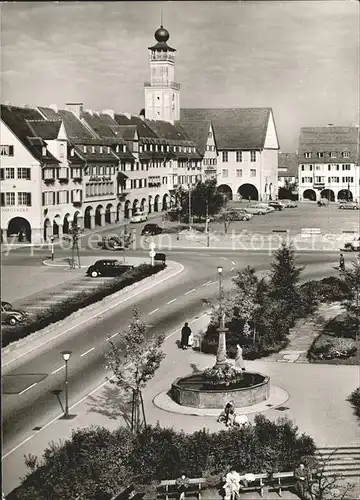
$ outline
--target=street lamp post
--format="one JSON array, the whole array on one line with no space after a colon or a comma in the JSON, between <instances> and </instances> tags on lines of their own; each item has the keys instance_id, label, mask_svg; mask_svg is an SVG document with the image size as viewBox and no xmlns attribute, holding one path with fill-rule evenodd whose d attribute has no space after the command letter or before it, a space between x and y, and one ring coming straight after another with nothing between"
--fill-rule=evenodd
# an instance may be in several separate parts
<instances>
[{"instance_id":1,"label":"street lamp post","mask_svg":"<svg viewBox=\"0 0 360 500\"><path fill-rule=\"evenodd\" d=\"M223 307L223 295L222 278L222 274L223 270L222 266L218 266L217 271L218 271L219 291L219 300L220 322L219 333L218 346L216 360L216 366L221 367L227 363L226 342L225 314Z\"/></svg>"},{"instance_id":2,"label":"street lamp post","mask_svg":"<svg viewBox=\"0 0 360 500\"><path fill-rule=\"evenodd\" d=\"M68 362L71 356L72 352L70 351L64 351L61 353L65 362L65 410L64 417L65 419L69 419L69 412L68 391Z\"/></svg>"},{"instance_id":3,"label":"street lamp post","mask_svg":"<svg viewBox=\"0 0 360 500\"><path fill-rule=\"evenodd\" d=\"M50 240L51 242L51 260L54 261L54 236L51 236Z\"/></svg>"},{"instance_id":4,"label":"street lamp post","mask_svg":"<svg viewBox=\"0 0 360 500\"><path fill-rule=\"evenodd\" d=\"M189 229L191 229L191 185L190 181L188 185L189 199L188 203L189 213Z\"/></svg>"}]
</instances>

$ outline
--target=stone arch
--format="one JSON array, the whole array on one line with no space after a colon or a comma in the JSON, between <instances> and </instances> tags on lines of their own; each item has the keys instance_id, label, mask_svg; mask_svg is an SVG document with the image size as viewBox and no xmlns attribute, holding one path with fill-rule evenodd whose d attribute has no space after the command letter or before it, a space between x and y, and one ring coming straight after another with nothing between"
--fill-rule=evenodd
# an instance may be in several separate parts
<instances>
[{"instance_id":1,"label":"stone arch","mask_svg":"<svg viewBox=\"0 0 360 500\"><path fill-rule=\"evenodd\" d=\"M51 236L51 222L49 218L46 218L44 221L43 234L43 239L45 243Z\"/></svg>"},{"instance_id":2,"label":"stone arch","mask_svg":"<svg viewBox=\"0 0 360 500\"><path fill-rule=\"evenodd\" d=\"M105 211L105 223L111 224L111 214L112 212L113 206L110 202L109 204L107 204Z\"/></svg>"},{"instance_id":3,"label":"stone arch","mask_svg":"<svg viewBox=\"0 0 360 500\"><path fill-rule=\"evenodd\" d=\"M59 232L60 232L59 228L60 222L61 221L60 214L57 214L53 219L53 226L52 235L55 236L59 237Z\"/></svg>"},{"instance_id":4,"label":"stone arch","mask_svg":"<svg viewBox=\"0 0 360 500\"><path fill-rule=\"evenodd\" d=\"M247 200L255 200L255 201L259 200L259 195L258 190L254 185L249 183L245 183L238 188L238 193L241 197L242 199Z\"/></svg>"},{"instance_id":5,"label":"stone arch","mask_svg":"<svg viewBox=\"0 0 360 500\"><path fill-rule=\"evenodd\" d=\"M149 195L148 200L148 213L150 214L152 211L152 195Z\"/></svg>"},{"instance_id":6,"label":"stone arch","mask_svg":"<svg viewBox=\"0 0 360 500\"><path fill-rule=\"evenodd\" d=\"M118 222L120 221L121 207L121 203L119 203L117 204L116 213L116 221Z\"/></svg>"},{"instance_id":7,"label":"stone arch","mask_svg":"<svg viewBox=\"0 0 360 500\"><path fill-rule=\"evenodd\" d=\"M335 200L335 194L333 190L329 189L323 189L320 194L320 197L328 200L329 201L334 202Z\"/></svg>"},{"instance_id":8,"label":"stone arch","mask_svg":"<svg viewBox=\"0 0 360 500\"><path fill-rule=\"evenodd\" d=\"M125 202L124 211L124 217L125 219L129 219L130 215L130 204L131 204L130 200L128 200Z\"/></svg>"},{"instance_id":9,"label":"stone arch","mask_svg":"<svg viewBox=\"0 0 360 500\"><path fill-rule=\"evenodd\" d=\"M166 192L163 197L162 204L162 211L167 211L169 207L168 205L169 201L169 196Z\"/></svg>"},{"instance_id":10,"label":"stone arch","mask_svg":"<svg viewBox=\"0 0 360 500\"><path fill-rule=\"evenodd\" d=\"M233 195L232 190L229 185L224 184L222 184L217 187L217 191L223 195L226 196L227 200L229 200L229 201L233 199Z\"/></svg>"},{"instance_id":11,"label":"stone arch","mask_svg":"<svg viewBox=\"0 0 360 500\"><path fill-rule=\"evenodd\" d=\"M103 219L104 209L102 205L98 205L96 208L95 213L95 226L102 226Z\"/></svg>"},{"instance_id":12,"label":"stone arch","mask_svg":"<svg viewBox=\"0 0 360 500\"><path fill-rule=\"evenodd\" d=\"M70 214L68 213L66 214L65 215L63 221L63 234L68 234L69 232L70 227L69 220Z\"/></svg>"},{"instance_id":13,"label":"stone arch","mask_svg":"<svg viewBox=\"0 0 360 500\"><path fill-rule=\"evenodd\" d=\"M154 201L154 212L158 212L159 210L159 203L160 195L156 195Z\"/></svg>"},{"instance_id":14,"label":"stone arch","mask_svg":"<svg viewBox=\"0 0 360 500\"><path fill-rule=\"evenodd\" d=\"M31 242L31 236L32 230L30 222L26 219L22 217L14 217L8 222L7 231L7 236L8 238L14 235L18 236L19 241L23 240L24 241Z\"/></svg>"},{"instance_id":15,"label":"stone arch","mask_svg":"<svg viewBox=\"0 0 360 500\"><path fill-rule=\"evenodd\" d=\"M342 200L351 201L353 200L353 196L352 192L348 189L340 189L337 196L338 200Z\"/></svg>"},{"instance_id":16,"label":"stone arch","mask_svg":"<svg viewBox=\"0 0 360 500\"><path fill-rule=\"evenodd\" d=\"M316 201L316 192L312 189L306 189L303 194L303 199L307 199L311 201Z\"/></svg>"},{"instance_id":17,"label":"stone arch","mask_svg":"<svg viewBox=\"0 0 360 500\"><path fill-rule=\"evenodd\" d=\"M141 211L144 212L146 211L146 207L145 206L146 202L146 198L144 198L141 200L140 207Z\"/></svg>"},{"instance_id":18,"label":"stone arch","mask_svg":"<svg viewBox=\"0 0 360 500\"><path fill-rule=\"evenodd\" d=\"M87 229L92 229L92 216L93 210L92 206L87 206L84 213L84 228Z\"/></svg>"},{"instance_id":19,"label":"stone arch","mask_svg":"<svg viewBox=\"0 0 360 500\"><path fill-rule=\"evenodd\" d=\"M138 199L136 199L133 201L132 208L132 214L135 215L139 208L139 203Z\"/></svg>"}]
</instances>

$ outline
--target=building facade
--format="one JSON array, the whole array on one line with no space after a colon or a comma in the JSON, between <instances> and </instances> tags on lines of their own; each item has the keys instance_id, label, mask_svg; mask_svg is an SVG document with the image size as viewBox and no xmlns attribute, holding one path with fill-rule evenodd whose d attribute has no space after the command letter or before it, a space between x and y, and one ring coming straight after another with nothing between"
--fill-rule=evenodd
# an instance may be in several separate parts
<instances>
[{"instance_id":1,"label":"building facade","mask_svg":"<svg viewBox=\"0 0 360 500\"><path fill-rule=\"evenodd\" d=\"M315 201L324 198L331 201L346 200L354 200L359 201L360 195L359 152L359 127L341 127L329 126L327 127L314 127L302 128L300 132L298 159L299 199Z\"/></svg>"},{"instance_id":2,"label":"building facade","mask_svg":"<svg viewBox=\"0 0 360 500\"><path fill-rule=\"evenodd\" d=\"M298 158L296 153L287 153L279 152L278 177L278 187L285 187L287 183L293 185L297 191L298 181L298 177L297 179L298 171Z\"/></svg>"},{"instance_id":3,"label":"building facade","mask_svg":"<svg viewBox=\"0 0 360 500\"><path fill-rule=\"evenodd\" d=\"M265 200L276 199L278 189L278 154L279 146L273 114L271 108L238 108L204 109L181 109L181 116L180 125L197 144L199 149L204 150L203 157L203 167L210 177L216 177L219 188L229 199L240 200L240 199ZM207 136L202 132L207 130Z\"/></svg>"}]
</instances>

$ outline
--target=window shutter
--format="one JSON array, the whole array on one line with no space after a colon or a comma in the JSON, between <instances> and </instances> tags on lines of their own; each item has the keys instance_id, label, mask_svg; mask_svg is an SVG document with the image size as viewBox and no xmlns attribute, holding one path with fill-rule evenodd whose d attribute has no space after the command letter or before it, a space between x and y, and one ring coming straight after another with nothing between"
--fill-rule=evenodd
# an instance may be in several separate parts
<instances>
[{"instance_id":1,"label":"window shutter","mask_svg":"<svg viewBox=\"0 0 360 500\"><path fill-rule=\"evenodd\" d=\"M32 193L27 193L27 205L30 206L32 205L31 194Z\"/></svg>"},{"instance_id":2,"label":"window shutter","mask_svg":"<svg viewBox=\"0 0 360 500\"><path fill-rule=\"evenodd\" d=\"M45 206L45 194L43 191L42 196L42 205Z\"/></svg>"}]
</instances>

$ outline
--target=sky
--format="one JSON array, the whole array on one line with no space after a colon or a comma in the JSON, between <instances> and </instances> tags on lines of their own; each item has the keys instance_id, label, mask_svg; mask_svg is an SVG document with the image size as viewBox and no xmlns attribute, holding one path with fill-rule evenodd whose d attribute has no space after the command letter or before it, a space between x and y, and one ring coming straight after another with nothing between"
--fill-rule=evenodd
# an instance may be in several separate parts
<instances>
[{"instance_id":1,"label":"sky","mask_svg":"<svg viewBox=\"0 0 360 500\"><path fill-rule=\"evenodd\" d=\"M359 124L360 3L356 0L255 1L244 2L223 1L199 2L18 2L1 4L1 102L8 101L13 105L46 106L56 104L61 108L67 102L83 102L86 109L110 109L137 114L144 106L144 81L149 80L149 60L148 47L154 44L154 32L159 27L162 10L163 23L170 33L169 45L176 48L176 81L181 84L181 107L272 107L281 150L291 152L297 149L300 128L305 126L342 125L353 126Z\"/></svg>"}]
</instances>

